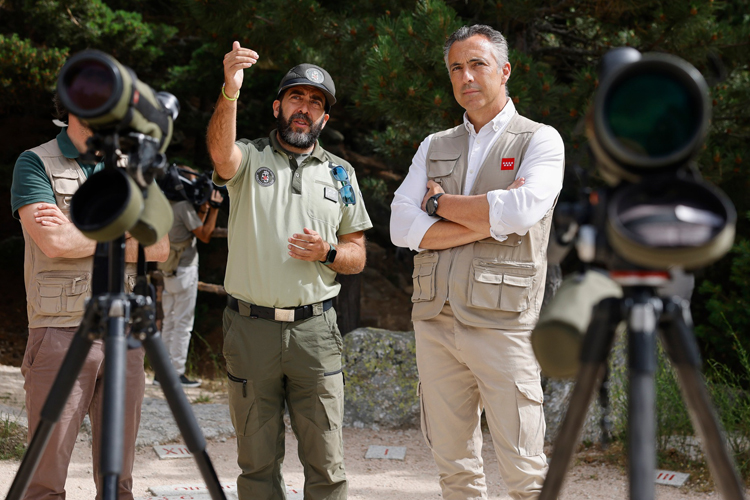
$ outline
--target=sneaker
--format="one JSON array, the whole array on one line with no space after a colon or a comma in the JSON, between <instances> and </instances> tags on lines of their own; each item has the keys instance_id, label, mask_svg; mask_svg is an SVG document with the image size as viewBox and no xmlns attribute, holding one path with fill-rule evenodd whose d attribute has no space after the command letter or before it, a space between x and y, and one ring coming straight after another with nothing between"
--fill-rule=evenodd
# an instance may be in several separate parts
<instances>
[{"instance_id":1,"label":"sneaker","mask_svg":"<svg viewBox=\"0 0 750 500\"><path fill-rule=\"evenodd\" d=\"M155 386L160 386L160 384L156 376L155 375L152 383Z\"/></svg>"},{"instance_id":2,"label":"sneaker","mask_svg":"<svg viewBox=\"0 0 750 500\"><path fill-rule=\"evenodd\" d=\"M178 378L180 378L180 382L183 387L195 388L200 386L202 382L202 381L199 380L195 381L189 379L183 374Z\"/></svg>"}]
</instances>

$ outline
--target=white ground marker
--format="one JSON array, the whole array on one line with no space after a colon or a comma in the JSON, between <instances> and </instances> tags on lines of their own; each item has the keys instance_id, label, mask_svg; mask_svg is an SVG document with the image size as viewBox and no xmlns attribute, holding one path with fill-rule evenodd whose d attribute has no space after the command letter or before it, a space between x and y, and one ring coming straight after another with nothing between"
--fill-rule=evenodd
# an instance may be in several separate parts
<instances>
[{"instance_id":1,"label":"white ground marker","mask_svg":"<svg viewBox=\"0 0 750 500\"><path fill-rule=\"evenodd\" d=\"M181 484L149 487L149 491L155 496L172 497L178 498L182 495L186 495L186 499L190 495L196 496L201 495L208 495L209 493L207 486L202 483L200 484ZM225 493L229 498L230 496L236 497L236 483L221 483L221 486Z\"/></svg>"},{"instance_id":2,"label":"white ground marker","mask_svg":"<svg viewBox=\"0 0 750 500\"><path fill-rule=\"evenodd\" d=\"M194 456L192 454L185 445L175 444L169 445L160 445L154 446L154 449L161 460L170 459L187 458L191 458Z\"/></svg>"},{"instance_id":3,"label":"white ground marker","mask_svg":"<svg viewBox=\"0 0 750 500\"><path fill-rule=\"evenodd\" d=\"M689 476L689 474L670 471L660 470L655 470L656 476L655 483L660 484L678 487L682 486L685 483Z\"/></svg>"},{"instance_id":4,"label":"white ground marker","mask_svg":"<svg viewBox=\"0 0 750 500\"><path fill-rule=\"evenodd\" d=\"M368 459L386 459L405 460L406 447L396 446L389 446L371 445L366 453L365 458Z\"/></svg>"}]
</instances>

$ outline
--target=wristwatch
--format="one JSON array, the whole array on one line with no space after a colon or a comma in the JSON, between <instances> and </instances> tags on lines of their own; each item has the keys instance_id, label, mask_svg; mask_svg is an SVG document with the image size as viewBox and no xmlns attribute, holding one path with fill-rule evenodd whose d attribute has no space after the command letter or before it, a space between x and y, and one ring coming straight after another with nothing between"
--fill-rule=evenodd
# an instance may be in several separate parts
<instances>
[{"instance_id":1,"label":"wristwatch","mask_svg":"<svg viewBox=\"0 0 750 500\"><path fill-rule=\"evenodd\" d=\"M331 244L329 244L329 250L324 261L320 261L325 265L329 265L333 263L336 257L337 253L337 251L335 247Z\"/></svg>"},{"instance_id":2,"label":"wristwatch","mask_svg":"<svg viewBox=\"0 0 750 500\"><path fill-rule=\"evenodd\" d=\"M437 193L429 198L426 203L426 213L430 216L436 215L438 207L438 198L446 193Z\"/></svg>"}]
</instances>

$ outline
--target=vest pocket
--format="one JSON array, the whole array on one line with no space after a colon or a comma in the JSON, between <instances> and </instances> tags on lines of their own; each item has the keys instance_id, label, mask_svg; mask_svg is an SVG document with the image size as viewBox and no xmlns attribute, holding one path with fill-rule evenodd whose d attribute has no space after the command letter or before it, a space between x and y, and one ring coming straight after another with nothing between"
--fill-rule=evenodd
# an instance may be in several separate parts
<instances>
[{"instance_id":1,"label":"vest pocket","mask_svg":"<svg viewBox=\"0 0 750 500\"><path fill-rule=\"evenodd\" d=\"M412 276L413 280L413 289L412 302L420 302L433 300L435 296L435 270L438 260L438 254L435 252L424 252L417 254L414 258L414 268Z\"/></svg>"},{"instance_id":2,"label":"vest pocket","mask_svg":"<svg viewBox=\"0 0 750 500\"><path fill-rule=\"evenodd\" d=\"M469 291L470 305L477 308L486 309L497 309L510 312L519 312L527 310L530 305L530 296L536 267L531 263L515 263L511 262L499 263L484 260L480 258L475 258L472 263L473 277L469 284Z\"/></svg>"},{"instance_id":3,"label":"vest pocket","mask_svg":"<svg viewBox=\"0 0 750 500\"><path fill-rule=\"evenodd\" d=\"M41 314L56 315L70 313L79 313L84 311L86 298L88 296L90 280L90 272L79 275L50 271L39 275L37 279L38 303Z\"/></svg>"},{"instance_id":4,"label":"vest pocket","mask_svg":"<svg viewBox=\"0 0 750 500\"><path fill-rule=\"evenodd\" d=\"M79 176L76 170L69 169L61 172L52 173L52 179L53 189L63 207L69 207L72 196L80 186Z\"/></svg>"},{"instance_id":5,"label":"vest pocket","mask_svg":"<svg viewBox=\"0 0 750 500\"><path fill-rule=\"evenodd\" d=\"M460 157L460 153L439 151L433 151L430 155L429 160L427 163L427 174L430 179L451 175Z\"/></svg>"}]
</instances>

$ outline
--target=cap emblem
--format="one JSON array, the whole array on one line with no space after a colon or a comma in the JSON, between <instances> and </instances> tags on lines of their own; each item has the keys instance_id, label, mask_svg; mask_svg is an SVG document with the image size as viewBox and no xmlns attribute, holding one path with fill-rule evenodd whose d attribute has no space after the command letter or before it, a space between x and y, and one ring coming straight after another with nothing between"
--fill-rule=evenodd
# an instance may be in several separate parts
<instances>
[{"instance_id":1,"label":"cap emblem","mask_svg":"<svg viewBox=\"0 0 750 500\"><path fill-rule=\"evenodd\" d=\"M324 77L322 73L319 69L315 68L310 68L305 71L305 75L307 79L316 83L321 83L324 81Z\"/></svg>"}]
</instances>

